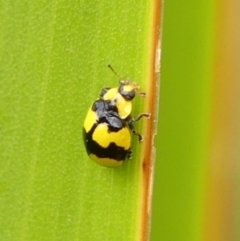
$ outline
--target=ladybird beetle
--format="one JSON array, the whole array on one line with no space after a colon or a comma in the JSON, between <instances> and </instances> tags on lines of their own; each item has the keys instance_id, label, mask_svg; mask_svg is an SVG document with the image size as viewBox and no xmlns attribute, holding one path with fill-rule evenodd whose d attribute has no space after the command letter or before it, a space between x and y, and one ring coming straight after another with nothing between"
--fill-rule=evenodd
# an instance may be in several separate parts
<instances>
[{"instance_id":1,"label":"ladybird beetle","mask_svg":"<svg viewBox=\"0 0 240 241\"><path fill-rule=\"evenodd\" d=\"M132 107L132 101L137 93L141 96L145 96L145 93L139 91L139 86L129 80L119 80L119 87L109 88L103 88L100 93L99 98L93 103L88 112L83 125L83 137L86 150L90 158L99 164L105 166L120 166L125 159L130 159L132 151L131 150L131 132L138 137L139 141L142 141L142 135L134 129L134 123L141 119L143 117L150 117L149 113L143 113L134 118L131 117ZM116 74L110 65L108 67Z\"/></svg>"}]
</instances>

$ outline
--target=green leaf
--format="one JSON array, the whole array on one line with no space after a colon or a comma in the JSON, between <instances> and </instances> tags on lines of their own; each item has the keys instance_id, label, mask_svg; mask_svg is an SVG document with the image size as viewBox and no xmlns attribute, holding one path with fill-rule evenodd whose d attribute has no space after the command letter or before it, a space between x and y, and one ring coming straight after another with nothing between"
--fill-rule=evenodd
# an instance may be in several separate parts
<instances>
[{"instance_id":1,"label":"green leaf","mask_svg":"<svg viewBox=\"0 0 240 241\"><path fill-rule=\"evenodd\" d=\"M97 98L101 87L116 86L119 80L107 67L108 63L112 65L120 76L136 81L142 86L142 90L148 90L150 83L148 79L150 66L149 53L153 47L151 42L152 4L148 1L93 1L41 0L35 1L23 0L11 1L0 2L0 71L0 218L0 240L52 240L82 240L86 241L109 240L138 240L142 235L142 210L145 196L143 191L142 154L145 144L139 144L136 137L133 144L133 159L118 168L107 168L99 166L89 159L84 148L81 131L85 116L91 104ZM134 115L147 110L147 101L138 97L135 101ZM142 126L148 124L148 119L135 126L144 133ZM150 138L146 139L145 143L150 143Z\"/></svg>"}]
</instances>

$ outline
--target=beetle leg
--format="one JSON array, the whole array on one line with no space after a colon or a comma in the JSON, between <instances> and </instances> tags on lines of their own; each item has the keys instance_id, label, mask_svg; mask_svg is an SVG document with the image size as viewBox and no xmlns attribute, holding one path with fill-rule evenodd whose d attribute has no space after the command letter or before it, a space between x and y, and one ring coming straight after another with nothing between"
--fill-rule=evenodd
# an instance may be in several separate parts
<instances>
[{"instance_id":1,"label":"beetle leg","mask_svg":"<svg viewBox=\"0 0 240 241\"><path fill-rule=\"evenodd\" d=\"M132 150L130 149L127 154L127 159L131 159L132 157Z\"/></svg>"},{"instance_id":2,"label":"beetle leg","mask_svg":"<svg viewBox=\"0 0 240 241\"><path fill-rule=\"evenodd\" d=\"M146 93L144 92L138 92L138 95L142 97L146 97Z\"/></svg>"},{"instance_id":3,"label":"beetle leg","mask_svg":"<svg viewBox=\"0 0 240 241\"><path fill-rule=\"evenodd\" d=\"M150 114L148 113L141 113L143 114L139 114L136 118L131 118L127 121L128 123L128 125L130 129L133 134L138 136L138 137L140 143L143 139L142 135L135 129L134 124L134 123L138 121L143 117L145 117L149 118L150 116Z\"/></svg>"}]
</instances>

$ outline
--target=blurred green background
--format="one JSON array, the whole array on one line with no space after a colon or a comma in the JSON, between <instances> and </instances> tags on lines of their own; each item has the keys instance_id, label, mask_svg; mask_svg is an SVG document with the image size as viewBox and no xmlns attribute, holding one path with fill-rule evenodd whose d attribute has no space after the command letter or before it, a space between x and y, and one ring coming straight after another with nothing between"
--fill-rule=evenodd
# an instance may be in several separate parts
<instances>
[{"instance_id":1,"label":"blurred green background","mask_svg":"<svg viewBox=\"0 0 240 241\"><path fill-rule=\"evenodd\" d=\"M177 241L188 241L199 240L201 228L203 205L203 197L204 167L206 159L206 147L209 116L210 88L212 81L211 71L213 58L213 28L214 14L213 1L165 1L164 10L162 53L161 74L161 84L158 133L156 140L156 146L157 152L153 201L152 240Z\"/></svg>"},{"instance_id":2,"label":"blurred green background","mask_svg":"<svg viewBox=\"0 0 240 241\"><path fill-rule=\"evenodd\" d=\"M157 152L153 201L151 241L163 240L168 241L196 241L203 240L218 241L239 240L239 207L240 203L239 186L239 180L240 116L240 76L239 72L240 60L240 32L237 26L240 21L240 6L239 1L218 1L165 1L164 10L161 74L161 85L158 133L156 140Z\"/></svg>"}]
</instances>

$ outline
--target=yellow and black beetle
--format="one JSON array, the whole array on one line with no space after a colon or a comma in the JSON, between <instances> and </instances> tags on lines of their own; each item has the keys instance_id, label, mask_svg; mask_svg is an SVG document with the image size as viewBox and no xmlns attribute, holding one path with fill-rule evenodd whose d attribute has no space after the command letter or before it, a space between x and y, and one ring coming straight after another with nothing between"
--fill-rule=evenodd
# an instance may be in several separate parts
<instances>
[{"instance_id":1,"label":"yellow and black beetle","mask_svg":"<svg viewBox=\"0 0 240 241\"><path fill-rule=\"evenodd\" d=\"M101 90L99 99L95 101L89 110L85 119L83 127L83 137L86 150L90 158L97 162L98 164L106 166L118 166L122 165L123 161L131 158L131 132L139 137L139 141L142 141L142 135L135 130L134 123L144 117L149 117L151 114L143 113L141 114L135 119L131 117L132 107L132 101L136 93L145 97L145 93L139 91L139 86L136 84L128 80L119 80L119 87L111 88L105 88ZM114 71L110 65L109 67Z\"/></svg>"}]
</instances>

